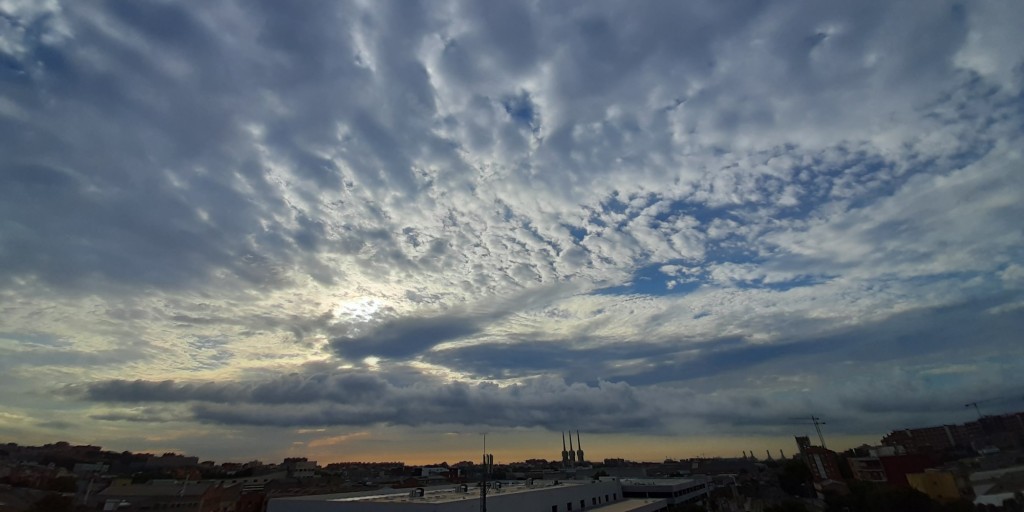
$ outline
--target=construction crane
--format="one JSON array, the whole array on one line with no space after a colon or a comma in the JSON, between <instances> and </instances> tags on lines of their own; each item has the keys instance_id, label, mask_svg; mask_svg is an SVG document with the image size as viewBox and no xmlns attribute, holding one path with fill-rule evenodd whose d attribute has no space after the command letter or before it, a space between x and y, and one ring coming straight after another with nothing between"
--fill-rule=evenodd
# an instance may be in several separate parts
<instances>
[{"instance_id":1,"label":"construction crane","mask_svg":"<svg viewBox=\"0 0 1024 512\"><path fill-rule=\"evenodd\" d=\"M809 417L804 417L792 418L790 419L797 420L803 420L805 421L809 419L809 423L801 423L804 424L813 424L816 430L822 448L827 448L824 439L821 428L821 425L827 424L818 417L814 415L810 415Z\"/></svg>"},{"instance_id":2,"label":"construction crane","mask_svg":"<svg viewBox=\"0 0 1024 512\"><path fill-rule=\"evenodd\" d=\"M1019 398L1024 399L1024 397L1020 396L1001 396L1003 397L998 397L975 401L964 404L964 407L967 408L973 407L978 415L979 419L983 417L979 407L980 404L987 404L985 403L1004 401L1012 399Z\"/></svg>"}]
</instances>

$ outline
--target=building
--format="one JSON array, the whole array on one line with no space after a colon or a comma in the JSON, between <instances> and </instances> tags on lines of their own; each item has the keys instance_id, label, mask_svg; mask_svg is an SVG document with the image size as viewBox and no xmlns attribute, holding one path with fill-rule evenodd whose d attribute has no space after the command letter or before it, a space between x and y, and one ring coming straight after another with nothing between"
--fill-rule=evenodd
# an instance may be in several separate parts
<instances>
[{"instance_id":1,"label":"building","mask_svg":"<svg viewBox=\"0 0 1024 512\"><path fill-rule=\"evenodd\" d=\"M982 504L1001 505L1003 500L1012 498L1014 491L1024 491L1024 466L1012 466L1004 468L974 472L969 475L969 479L975 499L975 504Z\"/></svg>"},{"instance_id":2,"label":"building","mask_svg":"<svg viewBox=\"0 0 1024 512\"><path fill-rule=\"evenodd\" d=\"M881 462L878 457L868 456L863 457L849 457L847 460L854 478L857 480L876 483L885 483L887 480L887 476Z\"/></svg>"},{"instance_id":3,"label":"building","mask_svg":"<svg viewBox=\"0 0 1024 512\"><path fill-rule=\"evenodd\" d=\"M840 469L840 462L837 454L831 450L820 446L813 446L807 436L797 436L795 439L801 456L811 472L813 480L816 484L821 482L830 481L843 481L844 478Z\"/></svg>"},{"instance_id":4,"label":"building","mask_svg":"<svg viewBox=\"0 0 1024 512\"><path fill-rule=\"evenodd\" d=\"M967 430L961 425L944 425L940 426L898 430L891 432L882 438L881 445L902 447L911 452L920 452L943 451L959 446L963 447L969 445Z\"/></svg>"},{"instance_id":5,"label":"building","mask_svg":"<svg viewBox=\"0 0 1024 512\"><path fill-rule=\"evenodd\" d=\"M897 430L886 435L881 441L884 445L901 446L912 452L930 452L954 449L966 449L981 451L992 449L1005 450L1021 449L1024 445L1024 411L1007 414L984 416L974 421L961 424L936 426Z\"/></svg>"},{"instance_id":6,"label":"building","mask_svg":"<svg viewBox=\"0 0 1024 512\"><path fill-rule=\"evenodd\" d=\"M199 461L198 457L185 456L172 453L166 453L159 457L149 457L145 463L145 469L150 470L163 470L195 467L199 465Z\"/></svg>"},{"instance_id":7,"label":"building","mask_svg":"<svg viewBox=\"0 0 1024 512\"><path fill-rule=\"evenodd\" d=\"M703 476L693 478L641 479L620 479L623 496L627 498L639 498L648 499L652 498L663 499L671 506L696 502L706 499L710 491L709 480Z\"/></svg>"},{"instance_id":8,"label":"building","mask_svg":"<svg viewBox=\"0 0 1024 512\"><path fill-rule=\"evenodd\" d=\"M492 512L576 512L588 510L598 510L604 512L655 512L668 509L666 499L626 499L623 494L623 486L615 478L597 481L546 481L492 482L487 492L487 511ZM266 512L478 512L482 506L480 489L463 484L455 487L450 486L408 489L384 489L354 493L332 494L271 499Z\"/></svg>"},{"instance_id":9,"label":"building","mask_svg":"<svg viewBox=\"0 0 1024 512\"><path fill-rule=\"evenodd\" d=\"M316 476L316 472L320 469L316 461L310 461L303 457L298 457L294 458L286 458L281 465L286 471L289 478L311 478Z\"/></svg>"},{"instance_id":10,"label":"building","mask_svg":"<svg viewBox=\"0 0 1024 512\"><path fill-rule=\"evenodd\" d=\"M943 502L954 501L966 497L955 475L949 471L927 471L922 473L912 473L906 475L910 487L929 496L932 500Z\"/></svg>"},{"instance_id":11,"label":"building","mask_svg":"<svg viewBox=\"0 0 1024 512\"><path fill-rule=\"evenodd\" d=\"M906 487L910 486L907 476L909 474L920 473L935 465L935 461L925 454L900 454L902 455L883 456L879 457L886 476L887 483L895 486Z\"/></svg>"},{"instance_id":12,"label":"building","mask_svg":"<svg viewBox=\"0 0 1024 512\"><path fill-rule=\"evenodd\" d=\"M112 485L96 494L95 501L103 505L103 510L115 510L119 512L130 512L148 510L174 510L178 512L203 512L223 510L219 507L223 501L233 502L235 498L224 499L223 495L226 489L209 484L151 484Z\"/></svg>"},{"instance_id":13,"label":"building","mask_svg":"<svg viewBox=\"0 0 1024 512\"><path fill-rule=\"evenodd\" d=\"M902 446L891 446L883 445L874 447L865 446L854 450L862 456L856 457L849 457L847 461L853 477L858 480L904 487L909 487L908 474L921 473L934 466L935 460L925 453L906 453Z\"/></svg>"},{"instance_id":14,"label":"building","mask_svg":"<svg viewBox=\"0 0 1024 512\"><path fill-rule=\"evenodd\" d=\"M75 463L72 472L78 475L101 474L107 473L110 468L108 464L96 462L98 463Z\"/></svg>"}]
</instances>

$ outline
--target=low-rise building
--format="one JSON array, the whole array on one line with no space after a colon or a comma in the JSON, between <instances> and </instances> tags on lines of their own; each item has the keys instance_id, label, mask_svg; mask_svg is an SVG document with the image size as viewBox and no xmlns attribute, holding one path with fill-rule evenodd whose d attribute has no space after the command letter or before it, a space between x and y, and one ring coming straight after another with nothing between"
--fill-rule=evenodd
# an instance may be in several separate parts
<instances>
[{"instance_id":1,"label":"low-rise building","mask_svg":"<svg viewBox=\"0 0 1024 512\"><path fill-rule=\"evenodd\" d=\"M174 510L178 512L205 512L219 509L213 507L214 503L220 504L222 490L210 484L192 484L138 484L108 487L97 494L94 500L103 506L103 510L109 510L121 512L130 512L148 510Z\"/></svg>"},{"instance_id":2,"label":"low-rise building","mask_svg":"<svg viewBox=\"0 0 1024 512\"><path fill-rule=\"evenodd\" d=\"M669 503L664 499L628 499L623 496L622 486L618 480L608 479L599 481L555 481L493 482L487 492L487 508L489 512L575 512L587 510L598 510L602 512L655 512L667 509ZM334 494L271 499L266 512L476 512L480 509L481 493L479 488L461 485L406 490L396 489L384 489L355 493Z\"/></svg>"},{"instance_id":3,"label":"low-rise building","mask_svg":"<svg viewBox=\"0 0 1024 512\"><path fill-rule=\"evenodd\" d=\"M652 498L665 499L670 506L701 501L708 498L710 490L710 480L705 477L688 478L642 479L621 479L623 496L630 498L641 498L648 499Z\"/></svg>"},{"instance_id":4,"label":"low-rise building","mask_svg":"<svg viewBox=\"0 0 1024 512\"><path fill-rule=\"evenodd\" d=\"M912 473L906 475L910 487L929 496L932 500L943 502L953 501L966 497L957 478L951 471L927 471L920 473Z\"/></svg>"}]
</instances>

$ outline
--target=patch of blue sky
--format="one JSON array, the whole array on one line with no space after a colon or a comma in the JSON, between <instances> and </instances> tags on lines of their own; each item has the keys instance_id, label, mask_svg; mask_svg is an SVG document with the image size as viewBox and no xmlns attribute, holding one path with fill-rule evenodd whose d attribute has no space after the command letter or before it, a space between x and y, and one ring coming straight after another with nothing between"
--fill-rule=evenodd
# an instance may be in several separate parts
<instances>
[{"instance_id":1,"label":"patch of blue sky","mask_svg":"<svg viewBox=\"0 0 1024 512\"><path fill-rule=\"evenodd\" d=\"M534 131L538 129L536 110L529 93L524 91L517 96L509 96L503 99L501 103L505 110L514 121L527 127Z\"/></svg>"},{"instance_id":2,"label":"patch of blue sky","mask_svg":"<svg viewBox=\"0 0 1024 512\"><path fill-rule=\"evenodd\" d=\"M592 292L598 295L657 295L686 294L696 290L702 285L703 281L691 280L685 278L681 280L679 277L667 275L660 270L666 263L660 263L639 268L633 275L633 279L628 283L621 285L603 288Z\"/></svg>"},{"instance_id":3,"label":"patch of blue sky","mask_svg":"<svg viewBox=\"0 0 1024 512\"><path fill-rule=\"evenodd\" d=\"M606 199L601 201L601 207L604 212L611 213L624 214L629 207L628 203L621 200L618 192L614 192Z\"/></svg>"},{"instance_id":4,"label":"patch of blue sky","mask_svg":"<svg viewBox=\"0 0 1024 512\"><path fill-rule=\"evenodd\" d=\"M586 229L578 226L564 225L569 231L571 236L576 243L582 242L588 233Z\"/></svg>"},{"instance_id":5,"label":"patch of blue sky","mask_svg":"<svg viewBox=\"0 0 1024 512\"><path fill-rule=\"evenodd\" d=\"M704 203L682 200L677 201L673 201L667 211L658 213L654 219L664 222L681 215L692 217L698 221L701 225L707 225L717 219L738 220L743 220L737 214L737 207L721 206L710 206Z\"/></svg>"}]
</instances>

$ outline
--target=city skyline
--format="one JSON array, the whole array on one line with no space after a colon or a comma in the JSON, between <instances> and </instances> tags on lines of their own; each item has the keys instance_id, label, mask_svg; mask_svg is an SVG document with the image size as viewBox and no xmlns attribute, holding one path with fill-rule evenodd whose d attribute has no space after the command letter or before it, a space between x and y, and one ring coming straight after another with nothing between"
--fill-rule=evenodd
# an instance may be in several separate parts
<instances>
[{"instance_id":1,"label":"city skyline","mask_svg":"<svg viewBox=\"0 0 1024 512\"><path fill-rule=\"evenodd\" d=\"M480 432L489 432L489 452L552 459L559 454L558 431L581 430L588 458L720 456L793 450L792 436L814 433L800 418L821 416L837 449L874 441L891 429L959 422L1024 406L1024 230L1024 41L1018 26L1024 4L915 1L829 5L816 2L670 3L411 2L269 3L81 2L0 1L0 439L29 444L60 440L143 451L201 453L216 460L353 454L352 459L426 461L444 453L477 460Z\"/></svg>"}]
</instances>

